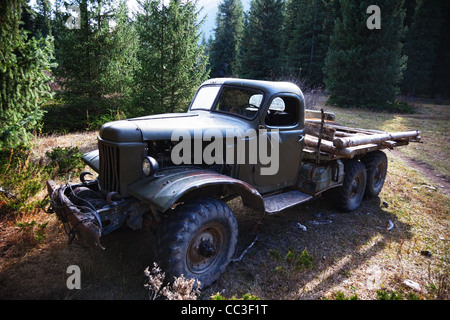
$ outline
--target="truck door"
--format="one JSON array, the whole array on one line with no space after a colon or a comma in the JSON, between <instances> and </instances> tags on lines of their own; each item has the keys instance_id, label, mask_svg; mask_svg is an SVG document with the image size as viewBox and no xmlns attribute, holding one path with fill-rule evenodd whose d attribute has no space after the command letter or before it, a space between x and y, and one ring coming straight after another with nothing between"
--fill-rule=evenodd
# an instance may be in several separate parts
<instances>
[{"instance_id":1,"label":"truck door","mask_svg":"<svg viewBox=\"0 0 450 320\"><path fill-rule=\"evenodd\" d=\"M259 139L265 137L269 157L264 159L264 150L258 150L259 154L258 161L253 170L253 179L254 185L258 188L261 193L271 192L286 187L294 185L297 183L304 141L304 117L303 106L299 104L301 100L296 95L286 94L281 94L272 99L269 107L261 119L261 123L259 127ZM269 158L270 163L266 163Z\"/></svg>"}]
</instances>

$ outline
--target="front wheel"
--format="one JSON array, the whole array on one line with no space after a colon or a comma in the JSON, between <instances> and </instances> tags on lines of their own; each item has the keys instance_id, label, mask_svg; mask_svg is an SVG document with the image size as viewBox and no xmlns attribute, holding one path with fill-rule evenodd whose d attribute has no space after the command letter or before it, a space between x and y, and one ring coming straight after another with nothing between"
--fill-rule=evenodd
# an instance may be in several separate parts
<instances>
[{"instance_id":1,"label":"front wheel","mask_svg":"<svg viewBox=\"0 0 450 320\"><path fill-rule=\"evenodd\" d=\"M208 287L221 276L233 256L237 240L238 228L236 219L230 208L222 201L212 198L202 198L178 206L163 222L158 230L156 239L158 262L168 277L166 279L170 280L183 274L185 278L194 278L200 281L202 288Z\"/></svg>"}]
</instances>

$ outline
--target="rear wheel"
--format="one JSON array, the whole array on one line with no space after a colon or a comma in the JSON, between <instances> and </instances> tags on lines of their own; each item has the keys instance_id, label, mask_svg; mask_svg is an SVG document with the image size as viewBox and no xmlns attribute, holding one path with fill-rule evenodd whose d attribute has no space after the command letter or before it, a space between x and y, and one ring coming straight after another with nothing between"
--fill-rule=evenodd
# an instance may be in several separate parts
<instances>
[{"instance_id":1,"label":"rear wheel","mask_svg":"<svg viewBox=\"0 0 450 320\"><path fill-rule=\"evenodd\" d=\"M366 196L370 198L378 196L382 189L386 178L388 165L387 158L385 153L381 151L376 151L366 154L361 160L365 165L367 169L367 183L365 193Z\"/></svg>"},{"instance_id":2,"label":"rear wheel","mask_svg":"<svg viewBox=\"0 0 450 320\"><path fill-rule=\"evenodd\" d=\"M354 159L352 159L345 162L344 166L345 174L343 184L342 186L337 188L335 192L335 197L338 208L342 211L347 212L356 210L360 205L362 201L366 187L367 175L365 165L359 161Z\"/></svg>"},{"instance_id":3,"label":"rear wheel","mask_svg":"<svg viewBox=\"0 0 450 320\"><path fill-rule=\"evenodd\" d=\"M158 263L166 274L166 279L170 280L183 274L187 278L194 278L200 281L202 289L209 286L224 272L234 253L237 240L238 229L235 217L230 208L222 201L212 198L202 198L180 205L164 220L157 233L157 247Z\"/></svg>"}]
</instances>

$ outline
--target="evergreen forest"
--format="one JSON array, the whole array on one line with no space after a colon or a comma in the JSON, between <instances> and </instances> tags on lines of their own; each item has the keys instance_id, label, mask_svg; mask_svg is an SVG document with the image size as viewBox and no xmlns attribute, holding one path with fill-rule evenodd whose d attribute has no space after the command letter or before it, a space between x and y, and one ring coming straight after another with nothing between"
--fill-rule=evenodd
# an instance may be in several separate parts
<instances>
[{"instance_id":1,"label":"evergreen forest","mask_svg":"<svg viewBox=\"0 0 450 320\"><path fill-rule=\"evenodd\" d=\"M131 13L126 0L2 0L0 6L0 149L14 148L27 142L31 134L94 130L107 121L160 113L186 111L194 92L203 81L213 77L232 77L295 82L304 90L322 90L329 98L328 103L341 107L369 108L382 111L397 110L399 96L449 100L450 44L447 33L450 28L450 2L444 0L251 0L246 13L241 0L219 0L214 30L208 39L202 31L202 9L197 0L137 0L138 10ZM380 14L369 10L370 5L377 5ZM379 27L369 27L374 20Z\"/></svg>"}]
</instances>

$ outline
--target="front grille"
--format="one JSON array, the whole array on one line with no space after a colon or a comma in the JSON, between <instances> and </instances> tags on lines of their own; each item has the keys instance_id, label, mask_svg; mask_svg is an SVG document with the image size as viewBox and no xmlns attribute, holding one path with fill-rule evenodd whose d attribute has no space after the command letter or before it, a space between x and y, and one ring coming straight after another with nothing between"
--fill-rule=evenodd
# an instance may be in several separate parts
<instances>
[{"instance_id":1,"label":"front grille","mask_svg":"<svg viewBox=\"0 0 450 320\"><path fill-rule=\"evenodd\" d=\"M119 148L115 146L109 145L99 140L100 171L99 174L99 180L101 189L108 192L114 191L116 192L120 192L120 177Z\"/></svg>"}]
</instances>

